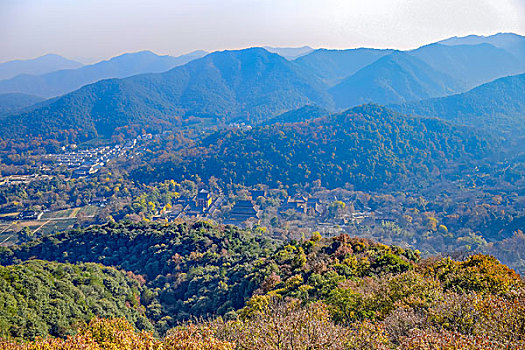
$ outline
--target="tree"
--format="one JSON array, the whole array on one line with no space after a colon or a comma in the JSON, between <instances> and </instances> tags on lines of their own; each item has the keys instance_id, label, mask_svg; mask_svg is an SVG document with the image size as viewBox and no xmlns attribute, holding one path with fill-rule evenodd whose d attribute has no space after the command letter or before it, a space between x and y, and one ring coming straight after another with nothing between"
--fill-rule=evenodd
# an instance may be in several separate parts
<instances>
[{"instance_id":1,"label":"tree","mask_svg":"<svg viewBox=\"0 0 525 350\"><path fill-rule=\"evenodd\" d=\"M344 211L347 205L343 202L338 200L334 200L328 207L328 213L329 217L334 218L336 218L343 214Z\"/></svg>"},{"instance_id":2,"label":"tree","mask_svg":"<svg viewBox=\"0 0 525 350\"><path fill-rule=\"evenodd\" d=\"M27 241L31 240L34 236L34 232L28 227L26 226L25 225L19 233L19 236L22 241Z\"/></svg>"}]
</instances>

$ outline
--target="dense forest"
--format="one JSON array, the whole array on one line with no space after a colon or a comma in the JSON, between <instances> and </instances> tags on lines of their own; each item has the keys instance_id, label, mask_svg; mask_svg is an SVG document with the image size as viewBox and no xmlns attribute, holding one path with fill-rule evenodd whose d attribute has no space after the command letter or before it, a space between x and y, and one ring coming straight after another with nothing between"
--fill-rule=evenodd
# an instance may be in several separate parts
<instances>
[{"instance_id":1,"label":"dense forest","mask_svg":"<svg viewBox=\"0 0 525 350\"><path fill-rule=\"evenodd\" d=\"M146 289L132 273L126 273L94 263L76 265L37 260L32 260L16 265L0 266L0 337L27 338L44 337L49 335L64 337L74 333L79 325L89 322L94 316L105 317L124 317L138 329L153 330L152 324L145 315L145 309L140 303L142 294L146 295Z\"/></svg>"},{"instance_id":2,"label":"dense forest","mask_svg":"<svg viewBox=\"0 0 525 350\"><path fill-rule=\"evenodd\" d=\"M4 94L0 94L0 116L2 116L14 113L26 107L28 107L44 100L44 99L37 96L30 95L19 93L8 93Z\"/></svg>"},{"instance_id":3,"label":"dense forest","mask_svg":"<svg viewBox=\"0 0 525 350\"><path fill-rule=\"evenodd\" d=\"M145 286L139 301L151 300L145 312L161 334L190 316L183 311L191 311L191 315L207 316L207 320L197 323L186 323L168 332L165 338L157 340L149 333L136 334L130 325L121 320L110 321L94 320L77 335L65 341L87 342L92 334L97 344L97 333L111 343L134 339L153 342L170 342L175 336L202 343L194 348L201 349L207 337L228 349L303 349L297 342L279 346L272 341L317 342L317 348L336 349L388 348L415 349L423 345L433 348L439 344L452 349L504 348L517 349L523 346L525 314L523 294L523 281L519 275L490 256L475 255L456 261L449 258L421 259L418 252L345 235L327 239L315 232L310 239L280 243L261 238L261 232L242 230L229 226L217 226L202 222L176 224L109 224L60 234L2 251L2 264L19 263L4 269L30 274L33 269L46 269L44 281L35 286L37 300L48 297L44 288L56 273L69 274L72 285L84 270L82 281L93 281L88 272L100 274L103 268L92 264L47 263L39 261L21 262L33 257L73 263L95 261L132 271L135 281L144 278ZM107 289L128 281L122 274L119 283L111 284L120 274L110 268L112 278L102 283ZM50 346L63 346L62 339L43 341ZM30 348L44 343L29 343L19 346ZM8 289L18 282L6 279ZM19 337L32 338L32 334L19 333ZM78 288L94 288L85 282ZM128 297L124 288L120 295ZM140 284L131 284L136 291ZM11 307L14 314L21 311ZM111 249L117 243L120 249Z\"/></svg>"},{"instance_id":4,"label":"dense forest","mask_svg":"<svg viewBox=\"0 0 525 350\"><path fill-rule=\"evenodd\" d=\"M268 125L279 123L283 124L286 123L291 123L304 122L309 120L326 116L332 113L321 107L314 105L307 105L298 109L289 111L265 121L261 124Z\"/></svg>"},{"instance_id":5,"label":"dense forest","mask_svg":"<svg viewBox=\"0 0 525 350\"><path fill-rule=\"evenodd\" d=\"M339 114L302 123L258 127L247 131L241 129L217 132L192 148L184 150L171 159L153 159L147 166L132 173L132 177L144 181L158 181L173 178L183 178L196 174L205 180L213 176L226 183L240 183L248 185L263 183L274 186L280 183L287 185L310 183L319 180L328 188L343 187L350 184L362 189L379 189L393 183L399 186L444 170L450 163L459 159L463 162L490 154L495 148L497 140L487 135L468 128L454 126L437 119L407 117L375 105L364 105Z\"/></svg>"},{"instance_id":6,"label":"dense forest","mask_svg":"<svg viewBox=\"0 0 525 350\"><path fill-rule=\"evenodd\" d=\"M224 314L242 307L246 299L250 297L266 271L257 267L256 261L272 252L276 243L262 236L262 232L256 233L245 232L234 227L220 228L203 223L173 225L159 224L110 224L102 226L95 226L82 230L65 232L50 236L2 251L1 265L16 263L34 257L45 260L74 263L79 262L95 262L117 267L144 276L148 287L155 289L162 306L152 303L148 305L147 312L161 330L174 325L176 321L194 317L205 316L212 313Z\"/></svg>"}]
</instances>

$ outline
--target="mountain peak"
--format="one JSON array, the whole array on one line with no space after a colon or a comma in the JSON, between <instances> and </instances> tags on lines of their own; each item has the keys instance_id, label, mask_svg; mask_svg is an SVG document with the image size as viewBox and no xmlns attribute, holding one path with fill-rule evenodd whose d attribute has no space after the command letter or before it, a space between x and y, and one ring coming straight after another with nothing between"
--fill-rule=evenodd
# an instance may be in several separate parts
<instances>
[{"instance_id":1,"label":"mountain peak","mask_svg":"<svg viewBox=\"0 0 525 350\"><path fill-rule=\"evenodd\" d=\"M216 51L209 54L200 59L190 62L191 65L198 65L205 61L211 62L222 67L222 69L229 70L235 69L237 64L233 62L241 63L246 67L264 62L279 62L283 64L289 64L290 62L283 57L275 53L270 52L262 47L252 47L243 49Z\"/></svg>"},{"instance_id":2,"label":"mountain peak","mask_svg":"<svg viewBox=\"0 0 525 350\"><path fill-rule=\"evenodd\" d=\"M256 47L251 47L240 49L233 49L218 51L216 51L210 54L211 55L233 54L236 55L249 54L270 55L278 55L269 51L265 48L264 47L254 46Z\"/></svg>"},{"instance_id":3,"label":"mountain peak","mask_svg":"<svg viewBox=\"0 0 525 350\"><path fill-rule=\"evenodd\" d=\"M314 51L314 49L309 46L295 47L275 47L265 46L264 48L268 51L278 54L283 57L289 60L294 60L298 58L308 54Z\"/></svg>"},{"instance_id":4,"label":"mountain peak","mask_svg":"<svg viewBox=\"0 0 525 350\"><path fill-rule=\"evenodd\" d=\"M167 57L171 57L166 55L162 56L158 55L151 51L147 50L143 50L143 51L124 53L101 62L105 62L109 61L112 62L129 59L144 58L150 58Z\"/></svg>"},{"instance_id":5,"label":"mountain peak","mask_svg":"<svg viewBox=\"0 0 525 350\"><path fill-rule=\"evenodd\" d=\"M330 89L332 95L337 106L344 109L361 104L371 102L382 104L410 101L424 98L441 96L451 93L457 87L452 78L443 73L437 71L423 61L405 52L394 52L389 55L380 58L372 64L368 65Z\"/></svg>"},{"instance_id":6,"label":"mountain peak","mask_svg":"<svg viewBox=\"0 0 525 350\"><path fill-rule=\"evenodd\" d=\"M68 59L58 54L54 53L48 53L46 54L45 54L36 58L37 59L47 58L60 59L66 59L66 60Z\"/></svg>"}]
</instances>

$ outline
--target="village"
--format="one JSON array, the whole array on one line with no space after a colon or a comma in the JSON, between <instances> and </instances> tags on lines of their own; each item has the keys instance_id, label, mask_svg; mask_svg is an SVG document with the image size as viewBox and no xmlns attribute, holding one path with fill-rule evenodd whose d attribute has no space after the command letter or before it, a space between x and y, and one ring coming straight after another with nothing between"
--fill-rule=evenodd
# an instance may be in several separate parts
<instances>
[{"instance_id":1,"label":"village","mask_svg":"<svg viewBox=\"0 0 525 350\"><path fill-rule=\"evenodd\" d=\"M27 185L34 181L48 180L58 175L74 178L79 178L88 177L96 173L111 160L122 157L133 157L133 151L143 142L151 140L153 138L152 134L145 134L124 143L111 146L107 146L83 149L77 149L77 145L71 145L67 148L62 146L62 153L48 154L42 156L42 164L37 168L33 169L35 173L29 174L21 174L0 176L0 187L6 187L18 185Z\"/></svg>"},{"instance_id":2,"label":"village","mask_svg":"<svg viewBox=\"0 0 525 350\"><path fill-rule=\"evenodd\" d=\"M128 155L130 155L131 151L136 148L140 141L144 141L151 140L153 136L150 134L145 134L128 141L122 145L106 146L80 150L75 150L75 145L70 151L63 153L46 155L51 162L51 167L45 170L57 170L64 167L72 172L71 178L85 177L97 173L110 160Z\"/></svg>"},{"instance_id":3,"label":"village","mask_svg":"<svg viewBox=\"0 0 525 350\"><path fill-rule=\"evenodd\" d=\"M245 188L239 193L225 193L217 189L201 185L193 191L176 195L168 205L159 207L145 215L133 209L125 214L131 221L146 220L168 222L188 220L205 220L247 228L265 228L268 232L297 229L303 232L319 231L326 235L333 235L352 229L356 225L384 219L379 212L358 203L343 191L330 193L312 191L301 195L289 195L280 189L272 189L263 185L256 188ZM23 209L7 207L0 214L0 245L7 245L21 240L20 232L34 236L39 236L77 227L81 227L98 222L108 215L120 215L114 211L123 209L122 203L128 203L133 198L115 198L104 196L93 196L89 201L79 204L68 203L53 209L36 206ZM89 181L113 160L131 159L139 155L149 141L162 135L144 134L120 144L109 146L82 148L72 145L62 148L60 152L43 156L44 161L39 172L31 175L10 175L0 178L0 186L26 186L35 181L48 181L56 177L66 181L84 178Z\"/></svg>"},{"instance_id":4,"label":"village","mask_svg":"<svg viewBox=\"0 0 525 350\"><path fill-rule=\"evenodd\" d=\"M280 227L297 228L307 232L319 231L326 235L337 234L354 225L373 220L376 214L368 208L356 209L348 198L337 198L337 196L327 196L313 197L308 195L289 197L277 201L275 195L276 190L249 190L242 196L228 196L213 193L205 189L201 189L194 196L179 196L168 206L160 210L148 220L167 222L176 222L186 220L204 220L246 228L266 227L272 230ZM30 210L0 215L0 245L8 245L20 239L24 239L23 235L39 236L76 227L80 227L96 222L97 214L106 209L111 204L108 198L94 198L87 206L53 211L46 210L42 211Z\"/></svg>"}]
</instances>

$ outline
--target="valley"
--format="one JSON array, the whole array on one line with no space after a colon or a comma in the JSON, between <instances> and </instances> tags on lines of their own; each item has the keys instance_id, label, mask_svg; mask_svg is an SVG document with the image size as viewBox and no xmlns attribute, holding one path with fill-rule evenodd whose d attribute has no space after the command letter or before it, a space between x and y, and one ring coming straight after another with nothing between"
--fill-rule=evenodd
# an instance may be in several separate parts
<instances>
[{"instance_id":1,"label":"valley","mask_svg":"<svg viewBox=\"0 0 525 350\"><path fill-rule=\"evenodd\" d=\"M146 51L123 54L86 65L56 56L0 64L0 349L64 349L74 343L85 349L306 349L519 349L524 347L525 199L525 37L508 32L490 36L455 37L408 50L364 48L338 50L265 46L207 52L201 50L174 57Z\"/></svg>"}]
</instances>

